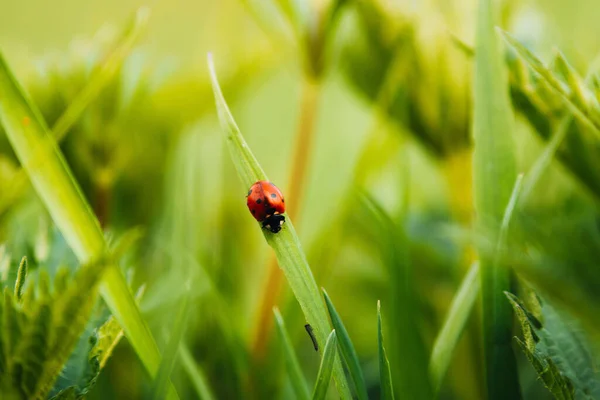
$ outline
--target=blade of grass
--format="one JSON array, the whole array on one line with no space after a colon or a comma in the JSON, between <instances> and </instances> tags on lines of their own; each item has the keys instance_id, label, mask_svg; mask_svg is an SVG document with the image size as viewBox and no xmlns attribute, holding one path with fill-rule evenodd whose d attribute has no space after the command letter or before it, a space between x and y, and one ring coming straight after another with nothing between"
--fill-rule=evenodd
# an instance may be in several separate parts
<instances>
[{"instance_id":1,"label":"blade of grass","mask_svg":"<svg viewBox=\"0 0 600 400\"><path fill-rule=\"evenodd\" d=\"M475 57L473 134L474 138L474 188L477 223L480 228L497 232L510 197L516 174L515 169L513 134L514 129L514 117L511 109L507 73L494 29L493 6L491 0L480 0L477 21ZM512 311L504 298L503 291L509 289L510 279L510 269L498 266L492 257L481 252L480 257L485 365L487 391L489 399L520 399L521 395L517 372L515 357L511 347Z\"/></svg>"},{"instance_id":2,"label":"blade of grass","mask_svg":"<svg viewBox=\"0 0 600 400\"><path fill-rule=\"evenodd\" d=\"M337 350L336 352L337 342L335 328L330 334L327 339L319 369L317 378L313 392L312 399L315 400L322 400L326 397L333 369L334 361L336 358Z\"/></svg>"},{"instance_id":3,"label":"blade of grass","mask_svg":"<svg viewBox=\"0 0 600 400\"><path fill-rule=\"evenodd\" d=\"M394 394L391 376L391 373L389 361L387 357L383 342L383 333L380 300L377 303L378 335L379 357L380 386L381 390L381 399L386 400L394 400Z\"/></svg>"},{"instance_id":4,"label":"blade of grass","mask_svg":"<svg viewBox=\"0 0 600 400\"><path fill-rule=\"evenodd\" d=\"M200 400L214 400L215 398L208 383L204 372L201 368L195 361L188 347L182 342L180 342L179 351L180 360L192 384L193 385Z\"/></svg>"},{"instance_id":5,"label":"blade of grass","mask_svg":"<svg viewBox=\"0 0 600 400\"><path fill-rule=\"evenodd\" d=\"M153 393L152 400L158 400L165 398L168 388L169 379L177 359L177 354L184 335L187 323L190 306L191 288L191 283L189 280L186 284L185 293L179 307L178 312L174 320L168 343L164 352L163 357L154 381L152 392Z\"/></svg>"},{"instance_id":6,"label":"blade of grass","mask_svg":"<svg viewBox=\"0 0 600 400\"><path fill-rule=\"evenodd\" d=\"M310 395L308 387L302 372L297 358L293 348L292 342L287 332L283 318L279 310L275 307L273 310L275 317L277 329L283 348L286 367L295 393L298 399L302 400L306 400L310 399Z\"/></svg>"},{"instance_id":7,"label":"blade of grass","mask_svg":"<svg viewBox=\"0 0 600 400\"><path fill-rule=\"evenodd\" d=\"M73 177L56 143L53 139L38 109L29 99L0 54L0 121L15 152L31 181L34 188L67 242L81 263L86 264L102 256L107 248L100 226ZM143 319L123 275L116 265L110 265L104 273L101 289L101 293L110 310L123 328L129 340L148 371L153 377L156 373L160 362L160 354L151 333ZM175 390L170 386L170 396L177 398Z\"/></svg>"},{"instance_id":8,"label":"blade of grass","mask_svg":"<svg viewBox=\"0 0 600 400\"><path fill-rule=\"evenodd\" d=\"M480 290L479 271L479 264L474 261L462 282L460 287L451 304L443 326L435 340L429 363L429 371L431 378L432 385L437 395L452 359L453 353L469 318Z\"/></svg>"},{"instance_id":9,"label":"blade of grass","mask_svg":"<svg viewBox=\"0 0 600 400\"><path fill-rule=\"evenodd\" d=\"M324 303L320 295L315 279L309 266L292 222L287 214L283 215L287 218L280 232L276 234L261 228L267 243L273 248L278 261L297 300L300 305L308 323L312 326L318 342L324 343L331 329ZM229 151L239 177L244 187L243 193L257 180L268 179L243 137L233 118L220 89L211 55L208 54L208 64L219 118ZM340 396L344 399L351 399L349 388L340 360L336 360L333 374ZM261 224L257 223L258 228Z\"/></svg>"},{"instance_id":10,"label":"blade of grass","mask_svg":"<svg viewBox=\"0 0 600 400\"><path fill-rule=\"evenodd\" d=\"M563 142L569 131L569 127L572 122L572 116L570 115L564 117L559 123L551 139L545 147L542 154L538 157L528 173L527 174L523 187L521 196L521 202L523 203L527 200L544 172L548 168L555 156L560 146Z\"/></svg>"},{"instance_id":11,"label":"blade of grass","mask_svg":"<svg viewBox=\"0 0 600 400\"><path fill-rule=\"evenodd\" d=\"M325 289L322 288L322 290L333 326L337 333L339 349L343 357L355 387L357 396L359 400L368 400L368 396L363 374L360 365L359 359L349 335L342 321Z\"/></svg>"}]
</instances>

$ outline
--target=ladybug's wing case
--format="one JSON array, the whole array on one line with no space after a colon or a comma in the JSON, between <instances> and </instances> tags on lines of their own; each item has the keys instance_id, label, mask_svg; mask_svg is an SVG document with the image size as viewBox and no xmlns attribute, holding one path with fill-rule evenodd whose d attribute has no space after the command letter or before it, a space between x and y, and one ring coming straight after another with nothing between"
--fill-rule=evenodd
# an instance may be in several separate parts
<instances>
[{"instance_id":1,"label":"ladybug's wing case","mask_svg":"<svg viewBox=\"0 0 600 400\"><path fill-rule=\"evenodd\" d=\"M270 183L265 184L261 185L263 190L264 196L268 204L267 215L272 214L281 214L285 212L285 201L282 194L276 186Z\"/></svg>"},{"instance_id":2,"label":"ladybug's wing case","mask_svg":"<svg viewBox=\"0 0 600 400\"><path fill-rule=\"evenodd\" d=\"M258 222L262 221L266 218L267 214L267 206L264 195L262 186L259 184L254 184L251 188L248 194L247 199L247 205L251 213Z\"/></svg>"}]
</instances>

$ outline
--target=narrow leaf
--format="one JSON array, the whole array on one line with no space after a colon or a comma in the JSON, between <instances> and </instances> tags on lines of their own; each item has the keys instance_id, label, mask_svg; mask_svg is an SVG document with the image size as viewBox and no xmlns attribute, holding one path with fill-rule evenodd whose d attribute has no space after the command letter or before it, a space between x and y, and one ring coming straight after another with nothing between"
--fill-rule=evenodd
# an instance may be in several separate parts
<instances>
[{"instance_id":1,"label":"narrow leaf","mask_svg":"<svg viewBox=\"0 0 600 400\"><path fill-rule=\"evenodd\" d=\"M349 335L342 321L326 291L322 289L326 303L338 340L339 349L344 359L356 390L356 394L359 400L368 400L368 396L363 374L360 365L359 359Z\"/></svg>"},{"instance_id":2,"label":"narrow leaf","mask_svg":"<svg viewBox=\"0 0 600 400\"><path fill-rule=\"evenodd\" d=\"M506 71L503 64L503 59L494 29L493 5L491 0L480 0L476 33L474 91L474 120L473 125L474 147L474 194L478 228L498 234L516 176L515 169L513 134L514 130L514 117L511 109ZM503 295L503 291L509 288L510 280L510 270L497 264L496 259L480 251L480 267L483 314L485 369L488 399L521 399L515 358L511 346L512 312Z\"/></svg>"},{"instance_id":3,"label":"narrow leaf","mask_svg":"<svg viewBox=\"0 0 600 400\"><path fill-rule=\"evenodd\" d=\"M195 362L193 357L185 343L180 342L179 354L181 359L181 362L185 370L188 374L190 380L195 389L200 400L214 400L215 398L210 388L206 377L200 366Z\"/></svg>"},{"instance_id":4,"label":"narrow leaf","mask_svg":"<svg viewBox=\"0 0 600 400\"><path fill-rule=\"evenodd\" d=\"M325 346L319 370L312 397L313 400L322 400L326 397L330 382L335 358L337 353L336 349L337 345L335 330L333 330L328 337Z\"/></svg>"},{"instance_id":5,"label":"narrow leaf","mask_svg":"<svg viewBox=\"0 0 600 400\"><path fill-rule=\"evenodd\" d=\"M284 358L287 370L295 393L298 399L302 400L309 399L310 395L308 387L304 377L294 350L292 342L289 336L282 316L277 308L273 308L277 329L284 352Z\"/></svg>"},{"instance_id":6,"label":"narrow leaf","mask_svg":"<svg viewBox=\"0 0 600 400\"><path fill-rule=\"evenodd\" d=\"M447 315L443 325L434 343L430 359L429 368L432 384L436 393L438 393L451 361L454 351L471 314L480 289L479 272L479 264L475 261L471 266L452 301Z\"/></svg>"},{"instance_id":7,"label":"narrow leaf","mask_svg":"<svg viewBox=\"0 0 600 400\"><path fill-rule=\"evenodd\" d=\"M52 138L40 112L30 100L10 70L1 54L0 57L0 121L16 154L27 173L38 195L45 205L55 223L81 263L85 264L104 255L106 248L106 244L98 222L91 210L72 175L56 143ZM109 308L123 327L130 342L150 374L155 376L160 362L160 354L150 331L145 323L121 272L116 265L112 265L105 271L101 293ZM172 395L177 395L172 388Z\"/></svg>"},{"instance_id":8,"label":"narrow leaf","mask_svg":"<svg viewBox=\"0 0 600 400\"><path fill-rule=\"evenodd\" d=\"M377 306L378 330L379 358L380 385L381 391L381 400L394 400L394 395L389 361L387 357L384 345L383 336L382 318L381 316L380 301L378 301Z\"/></svg>"},{"instance_id":9,"label":"narrow leaf","mask_svg":"<svg viewBox=\"0 0 600 400\"><path fill-rule=\"evenodd\" d=\"M189 280L186 285L185 293L181 301L178 312L175 318L169 340L163 355L163 358L153 385L153 400L159 400L165 398L168 388L169 379L176 362L179 347L184 335L187 323L190 306L191 288Z\"/></svg>"},{"instance_id":10,"label":"narrow leaf","mask_svg":"<svg viewBox=\"0 0 600 400\"><path fill-rule=\"evenodd\" d=\"M263 234L268 244L273 248L278 261L296 298L300 305L307 321L312 327L319 343L324 343L331 328L327 316L327 312L311 270L309 266L294 227L288 215L284 214L286 220L280 232L274 234L262 228ZM239 177L244 187L240 192L245 193L252 184L258 180L268 179L243 137L233 118L220 89L211 55L208 54L208 65L219 118L229 151L236 168ZM340 359L336 360L334 367L334 377L340 396L344 399L352 399Z\"/></svg>"},{"instance_id":11,"label":"narrow leaf","mask_svg":"<svg viewBox=\"0 0 600 400\"><path fill-rule=\"evenodd\" d=\"M569 131L569 127L572 122L572 116L569 115L564 117L558 124L552 137L545 147L541 155L537 159L527 174L523 187L520 201L523 204L530 196L540 179L542 175L550 165L556 154L560 146L563 142Z\"/></svg>"}]
</instances>

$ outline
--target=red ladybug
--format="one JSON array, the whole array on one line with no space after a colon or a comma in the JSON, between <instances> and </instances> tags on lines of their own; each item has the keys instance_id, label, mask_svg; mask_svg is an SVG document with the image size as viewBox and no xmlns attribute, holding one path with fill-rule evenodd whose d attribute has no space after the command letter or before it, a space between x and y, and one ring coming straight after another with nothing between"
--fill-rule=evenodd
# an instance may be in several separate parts
<instances>
[{"instance_id":1,"label":"red ladybug","mask_svg":"<svg viewBox=\"0 0 600 400\"><path fill-rule=\"evenodd\" d=\"M280 190L272 183L262 180L254 183L249 190L247 196L247 205L251 213L257 221L262 222L262 226L274 233L279 232L286 218L282 215L285 211L285 200Z\"/></svg>"}]
</instances>

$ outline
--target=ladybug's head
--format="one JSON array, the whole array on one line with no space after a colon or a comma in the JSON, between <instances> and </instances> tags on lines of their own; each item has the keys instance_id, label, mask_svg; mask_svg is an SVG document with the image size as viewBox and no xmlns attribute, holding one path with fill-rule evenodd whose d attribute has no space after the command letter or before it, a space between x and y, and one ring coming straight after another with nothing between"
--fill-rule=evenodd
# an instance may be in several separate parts
<instances>
[{"instance_id":1,"label":"ladybug's head","mask_svg":"<svg viewBox=\"0 0 600 400\"><path fill-rule=\"evenodd\" d=\"M283 215L279 214L275 214L268 216L262 223L263 228L265 228L269 230L273 233L278 233L281 229L282 226L285 221L285 217Z\"/></svg>"}]
</instances>

